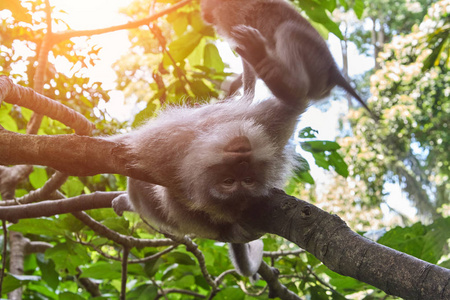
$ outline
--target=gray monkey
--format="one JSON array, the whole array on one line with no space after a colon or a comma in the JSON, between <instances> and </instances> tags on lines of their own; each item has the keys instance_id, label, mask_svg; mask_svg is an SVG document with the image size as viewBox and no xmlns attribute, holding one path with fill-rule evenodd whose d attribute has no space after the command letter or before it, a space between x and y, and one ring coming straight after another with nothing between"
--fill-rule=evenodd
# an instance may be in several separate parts
<instances>
[{"instance_id":1,"label":"gray monkey","mask_svg":"<svg viewBox=\"0 0 450 300\"><path fill-rule=\"evenodd\" d=\"M306 99L317 100L322 99L330 94L331 89L338 85L344 89L375 117L364 102L341 74L324 40L305 18L301 16L294 6L284 0L201 0L202 16L205 22L214 25L218 32L229 40L243 58L243 76L237 80L242 80L244 88L244 94L248 94L251 100L254 95L256 77L270 79L266 83L275 96L282 98L295 95L294 99ZM258 43L253 42L249 44L247 39L250 33Z\"/></svg>"},{"instance_id":2,"label":"gray monkey","mask_svg":"<svg viewBox=\"0 0 450 300\"><path fill-rule=\"evenodd\" d=\"M165 110L156 118L149 121L142 127L129 133L108 138L109 140L120 143L128 149L131 164L148 170L155 182L151 183L129 178L128 185L128 193L113 200L113 206L118 213L124 210L133 210L153 226L164 232L179 236L188 234L230 243L230 257L240 275L251 276L257 272L262 260L262 242L256 239L262 235L244 226L245 212L257 205L258 197L267 196L273 187L282 188L295 163L294 154L290 147L286 146L296 126L299 115L303 113L308 104L303 96L299 96L295 89L278 92L278 85L285 85L291 79L288 73L281 74L282 78L276 78L270 73L260 73L261 78L277 97L271 97L259 103L252 103L249 95L244 95L245 101L232 99L214 104L209 104L198 107L174 107ZM243 27L239 32L239 36L246 40L246 46L241 51L244 58L263 41L250 27ZM159 156L148 155L150 149Z\"/></svg>"}]
</instances>

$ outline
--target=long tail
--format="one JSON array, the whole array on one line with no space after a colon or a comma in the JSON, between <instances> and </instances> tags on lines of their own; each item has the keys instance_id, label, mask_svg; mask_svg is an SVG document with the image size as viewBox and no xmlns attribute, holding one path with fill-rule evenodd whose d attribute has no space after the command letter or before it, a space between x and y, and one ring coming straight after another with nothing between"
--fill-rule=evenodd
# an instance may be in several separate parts
<instances>
[{"instance_id":1,"label":"long tail","mask_svg":"<svg viewBox=\"0 0 450 300\"><path fill-rule=\"evenodd\" d=\"M366 104L356 92L353 88L342 75L339 71L340 70L336 70L336 72L335 77L334 75L336 85L340 86L341 87L359 102L370 114L373 119L377 120L380 119L376 116L374 114L369 108Z\"/></svg>"},{"instance_id":2,"label":"long tail","mask_svg":"<svg viewBox=\"0 0 450 300\"><path fill-rule=\"evenodd\" d=\"M260 240L255 240L248 243L231 243L229 247L229 252L231 260L238 273L243 276L250 277L256 274L259 268L262 261L263 253L263 242Z\"/></svg>"}]
</instances>

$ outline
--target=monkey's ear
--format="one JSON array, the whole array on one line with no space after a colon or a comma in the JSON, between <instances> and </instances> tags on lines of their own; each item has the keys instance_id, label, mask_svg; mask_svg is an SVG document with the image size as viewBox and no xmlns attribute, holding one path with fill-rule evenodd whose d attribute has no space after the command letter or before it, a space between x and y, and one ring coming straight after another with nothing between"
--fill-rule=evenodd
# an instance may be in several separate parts
<instances>
[{"instance_id":1,"label":"monkey's ear","mask_svg":"<svg viewBox=\"0 0 450 300\"><path fill-rule=\"evenodd\" d=\"M225 152L238 153L242 153L251 152L252 148L249 139L245 136L238 136L233 139L225 146L224 150Z\"/></svg>"}]
</instances>

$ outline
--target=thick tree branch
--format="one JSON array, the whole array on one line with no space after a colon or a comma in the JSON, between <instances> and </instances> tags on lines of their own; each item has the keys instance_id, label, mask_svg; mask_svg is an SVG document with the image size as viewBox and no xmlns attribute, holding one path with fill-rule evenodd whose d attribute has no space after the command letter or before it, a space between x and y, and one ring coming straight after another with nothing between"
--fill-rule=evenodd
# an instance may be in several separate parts
<instances>
[{"instance_id":1,"label":"thick tree branch","mask_svg":"<svg viewBox=\"0 0 450 300\"><path fill-rule=\"evenodd\" d=\"M11 79L6 76L0 76L0 104L2 100L9 103L14 104L28 108L41 115L46 115L51 118L59 121L75 130L79 135L89 135L94 127L94 125L81 114L62 104L38 93L31 89L14 84Z\"/></svg>"},{"instance_id":2,"label":"thick tree branch","mask_svg":"<svg viewBox=\"0 0 450 300\"><path fill-rule=\"evenodd\" d=\"M130 164L132 160L132 155L124 145L103 139L74 135L39 136L13 133L0 128L0 164L7 165L27 164L48 166L67 174L78 176L89 176L102 173L122 174L134 178L158 184L158 182L153 175L152 170L141 169L137 166ZM155 158L159 154L155 150Z\"/></svg>"},{"instance_id":3,"label":"thick tree branch","mask_svg":"<svg viewBox=\"0 0 450 300\"><path fill-rule=\"evenodd\" d=\"M372 285L390 294L407 299L434 299L439 300L450 299L450 270L429 263L376 243L361 236L351 230L339 216L329 214L306 202L287 195L282 191L274 189L267 199L259 199L248 213L242 223L253 227L256 232L268 232L284 237L314 255L333 271L343 275L349 276Z\"/></svg>"}]
</instances>

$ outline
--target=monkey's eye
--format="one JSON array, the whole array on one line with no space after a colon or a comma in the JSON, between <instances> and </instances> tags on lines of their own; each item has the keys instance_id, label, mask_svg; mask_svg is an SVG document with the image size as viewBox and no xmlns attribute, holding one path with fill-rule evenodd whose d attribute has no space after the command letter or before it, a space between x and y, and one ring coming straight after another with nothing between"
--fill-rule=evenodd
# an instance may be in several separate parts
<instances>
[{"instance_id":1,"label":"monkey's eye","mask_svg":"<svg viewBox=\"0 0 450 300\"><path fill-rule=\"evenodd\" d=\"M223 180L223 184L229 186L233 185L235 183L235 179L231 178L227 178Z\"/></svg>"},{"instance_id":2,"label":"monkey's eye","mask_svg":"<svg viewBox=\"0 0 450 300\"><path fill-rule=\"evenodd\" d=\"M254 184L255 182L253 178L249 177L243 179L243 183L248 186L250 186Z\"/></svg>"}]
</instances>

